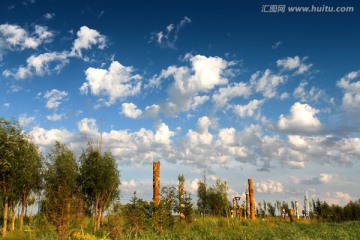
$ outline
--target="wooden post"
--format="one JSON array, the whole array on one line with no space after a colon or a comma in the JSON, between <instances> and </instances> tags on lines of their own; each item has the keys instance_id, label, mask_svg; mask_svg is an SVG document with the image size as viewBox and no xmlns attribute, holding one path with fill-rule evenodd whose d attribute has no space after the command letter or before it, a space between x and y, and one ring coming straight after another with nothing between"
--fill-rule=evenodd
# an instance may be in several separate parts
<instances>
[{"instance_id":1,"label":"wooden post","mask_svg":"<svg viewBox=\"0 0 360 240\"><path fill-rule=\"evenodd\" d=\"M246 205L245 214L246 218L250 218L250 205L249 194L250 193L246 192Z\"/></svg>"},{"instance_id":2,"label":"wooden post","mask_svg":"<svg viewBox=\"0 0 360 240\"><path fill-rule=\"evenodd\" d=\"M255 219L255 205L254 194L253 181L252 179L248 179L249 191L250 207L250 217L251 219Z\"/></svg>"},{"instance_id":3,"label":"wooden post","mask_svg":"<svg viewBox=\"0 0 360 240\"><path fill-rule=\"evenodd\" d=\"M160 203L160 162L153 162L153 198L154 206L157 207Z\"/></svg>"},{"instance_id":4,"label":"wooden post","mask_svg":"<svg viewBox=\"0 0 360 240\"><path fill-rule=\"evenodd\" d=\"M185 205L184 203L185 197L184 192L185 194L184 183L185 182L181 182L179 183L179 187L180 203L180 213L179 215L180 219L185 219L185 212L184 214L185 209Z\"/></svg>"}]
</instances>

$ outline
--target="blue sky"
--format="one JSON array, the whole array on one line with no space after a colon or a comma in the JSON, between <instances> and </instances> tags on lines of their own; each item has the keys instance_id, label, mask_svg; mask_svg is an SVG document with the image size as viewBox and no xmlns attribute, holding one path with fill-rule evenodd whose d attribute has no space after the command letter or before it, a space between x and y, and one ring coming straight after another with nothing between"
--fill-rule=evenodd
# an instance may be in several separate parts
<instances>
[{"instance_id":1,"label":"blue sky","mask_svg":"<svg viewBox=\"0 0 360 240\"><path fill-rule=\"evenodd\" d=\"M88 141L97 142L102 131L104 148L111 150L116 157L121 173L123 203L136 191L140 197L150 200L152 189L152 161L161 161L161 182L163 186L175 184L179 174L185 174L187 190L195 195L197 181L206 173L208 183L213 184L216 177L226 180L230 188L229 197L245 194L247 178L253 178L255 184L256 200L297 200L302 204L304 192L308 189L311 197L342 205L359 198L357 187L360 155L360 60L359 4L355 1L294 1L290 3L269 1L210 1L206 2L182 1L134 1L130 3L113 1L53 1L26 0L22 1L3 1L0 11L0 113L2 117L17 119L45 155L57 140L62 141L78 154ZM294 13L287 10L293 6L306 7L313 6L354 7L354 11L345 13ZM285 13L261 13L263 6L286 5Z\"/></svg>"}]
</instances>

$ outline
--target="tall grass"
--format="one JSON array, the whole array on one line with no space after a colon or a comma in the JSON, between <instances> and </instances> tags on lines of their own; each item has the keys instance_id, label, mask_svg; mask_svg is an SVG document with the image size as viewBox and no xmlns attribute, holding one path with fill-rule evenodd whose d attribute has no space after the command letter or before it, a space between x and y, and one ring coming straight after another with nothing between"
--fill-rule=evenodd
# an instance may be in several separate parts
<instances>
[{"instance_id":1,"label":"tall grass","mask_svg":"<svg viewBox=\"0 0 360 240\"><path fill-rule=\"evenodd\" d=\"M218 240L228 239L245 240L278 240L285 240L289 239L304 240L323 239L327 240L336 239L360 239L360 221L354 221L335 223L322 222L314 220L298 220L293 224L281 218L267 218L263 220L258 219L254 220L240 220L214 217L196 218L192 223L190 223L176 219L173 229L166 229L160 233L153 231L151 225L137 235L129 234L129 229L122 229L122 233L114 237L111 233L110 225L105 221L101 231L94 236L91 232L91 227L86 226L92 224L89 219L84 221L82 229L74 229L72 235L68 238L77 240L82 239L112 239L144 239L186 239L201 240L205 239ZM16 239L23 240L42 239L46 240L57 239L56 233L53 227L42 218L32 220L25 228L25 231L20 231L10 232L5 239Z\"/></svg>"}]
</instances>

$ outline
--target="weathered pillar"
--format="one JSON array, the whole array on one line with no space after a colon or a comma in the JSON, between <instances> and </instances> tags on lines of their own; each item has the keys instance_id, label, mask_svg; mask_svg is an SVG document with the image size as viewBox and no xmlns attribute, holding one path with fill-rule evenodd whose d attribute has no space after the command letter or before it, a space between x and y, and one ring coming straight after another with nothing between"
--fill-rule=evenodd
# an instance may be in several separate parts
<instances>
[{"instance_id":1,"label":"weathered pillar","mask_svg":"<svg viewBox=\"0 0 360 240\"><path fill-rule=\"evenodd\" d=\"M254 194L253 181L252 179L248 179L249 191L250 207L250 217L251 219L255 219L255 205Z\"/></svg>"},{"instance_id":2,"label":"weathered pillar","mask_svg":"<svg viewBox=\"0 0 360 240\"><path fill-rule=\"evenodd\" d=\"M245 208L246 207L245 211L245 215L246 217L244 218L249 218L250 216L250 205L249 194L250 193L246 192L246 203L244 204L246 204Z\"/></svg>"},{"instance_id":3,"label":"weathered pillar","mask_svg":"<svg viewBox=\"0 0 360 240\"><path fill-rule=\"evenodd\" d=\"M154 206L157 207L160 203L160 162L153 162L153 198Z\"/></svg>"},{"instance_id":4,"label":"weathered pillar","mask_svg":"<svg viewBox=\"0 0 360 240\"><path fill-rule=\"evenodd\" d=\"M299 206L298 201L295 201L295 214L297 219L299 219Z\"/></svg>"},{"instance_id":5,"label":"weathered pillar","mask_svg":"<svg viewBox=\"0 0 360 240\"><path fill-rule=\"evenodd\" d=\"M180 213L179 215L180 219L185 219L185 213L184 215L185 207L185 203L184 205L185 196L184 183L183 181L179 183L179 187L180 207Z\"/></svg>"}]
</instances>

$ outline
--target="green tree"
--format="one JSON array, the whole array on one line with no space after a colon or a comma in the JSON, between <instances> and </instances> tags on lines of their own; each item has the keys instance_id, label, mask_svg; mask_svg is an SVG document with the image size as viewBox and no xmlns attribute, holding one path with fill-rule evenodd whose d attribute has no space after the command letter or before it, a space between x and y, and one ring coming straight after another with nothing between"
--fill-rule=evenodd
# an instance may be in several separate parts
<instances>
[{"instance_id":1,"label":"green tree","mask_svg":"<svg viewBox=\"0 0 360 240\"><path fill-rule=\"evenodd\" d=\"M5 236L6 235L8 214L9 202L11 202L13 215L14 216L17 195L16 178L17 178L16 173L17 158L16 153L19 147L19 143L23 136L22 131L19 125L16 121L9 121L1 117L0 122L0 179L1 193L3 204L3 224L2 235Z\"/></svg>"},{"instance_id":2,"label":"green tree","mask_svg":"<svg viewBox=\"0 0 360 240\"><path fill-rule=\"evenodd\" d=\"M87 149L82 154L80 158L81 165L80 168L80 178L79 178L84 200L88 207L88 212L92 213L94 217L94 222L93 231L95 232L100 227L104 211L119 195L119 189L120 183L119 172L117 169L117 165L114 156L108 151L101 155L100 150L93 147L89 144Z\"/></svg>"},{"instance_id":3,"label":"green tree","mask_svg":"<svg viewBox=\"0 0 360 240\"><path fill-rule=\"evenodd\" d=\"M205 216L206 212L207 212L209 207L208 203L207 192L207 187L205 179L205 177L203 182L199 181L198 181L197 198L198 196L197 205L198 211Z\"/></svg>"},{"instance_id":4,"label":"green tree","mask_svg":"<svg viewBox=\"0 0 360 240\"><path fill-rule=\"evenodd\" d=\"M220 178L217 178L215 185L212 185L207 192L207 197L209 205L210 208L213 213L218 216L222 215L226 215L226 211L228 210L229 204L227 197L227 193L228 187L226 181L222 182Z\"/></svg>"},{"instance_id":5,"label":"green tree","mask_svg":"<svg viewBox=\"0 0 360 240\"><path fill-rule=\"evenodd\" d=\"M79 170L73 152L66 147L66 145L56 142L54 147L48 155L47 157L45 179L45 193L44 206L43 206L45 215L49 221L55 226L59 239L66 239L70 232L69 225L74 218L76 211L79 189L77 180L79 175Z\"/></svg>"}]
</instances>

